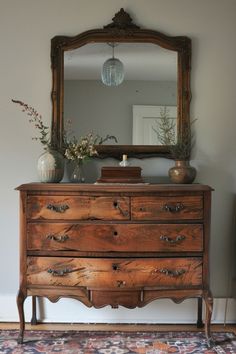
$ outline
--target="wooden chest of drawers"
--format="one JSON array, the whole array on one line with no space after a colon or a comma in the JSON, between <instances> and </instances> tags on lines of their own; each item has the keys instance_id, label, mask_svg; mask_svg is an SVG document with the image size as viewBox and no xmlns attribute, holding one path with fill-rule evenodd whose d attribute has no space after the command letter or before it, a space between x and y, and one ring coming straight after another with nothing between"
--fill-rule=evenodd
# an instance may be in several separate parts
<instances>
[{"instance_id":1,"label":"wooden chest of drawers","mask_svg":"<svg viewBox=\"0 0 236 354\"><path fill-rule=\"evenodd\" d=\"M210 339L210 322L212 311L212 298L208 283L208 255L210 223L211 187L202 185L133 185L27 184L19 187L21 212L20 269L20 287L17 299L20 321L19 342L22 342L25 324L23 306L26 296L44 296L54 302L63 297L72 297L78 299L87 306L102 307L110 304L114 308L122 305L130 308L141 307L158 298L170 298L177 303L191 296L206 300L206 314L205 327L207 338Z\"/></svg>"}]
</instances>

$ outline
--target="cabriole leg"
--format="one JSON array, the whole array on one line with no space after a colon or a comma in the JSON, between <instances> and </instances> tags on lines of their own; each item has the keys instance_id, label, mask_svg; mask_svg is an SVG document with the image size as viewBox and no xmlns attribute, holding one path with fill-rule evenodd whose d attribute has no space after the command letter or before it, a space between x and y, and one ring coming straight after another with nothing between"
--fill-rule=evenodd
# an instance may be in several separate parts
<instances>
[{"instance_id":1,"label":"cabriole leg","mask_svg":"<svg viewBox=\"0 0 236 354\"><path fill-rule=\"evenodd\" d=\"M37 320L36 305L36 298L37 298L36 296L32 296L32 312L31 325L35 325L37 324Z\"/></svg>"},{"instance_id":2,"label":"cabriole leg","mask_svg":"<svg viewBox=\"0 0 236 354\"><path fill-rule=\"evenodd\" d=\"M25 324L24 307L24 302L26 297L23 291L20 289L17 296L17 303L19 316L20 324L20 329L18 339L18 344L22 344L23 342L24 332L25 328Z\"/></svg>"},{"instance_id":3,"label":"cabriole leg","mask_svg":"<svg viewBox=\"0 0 236 354\"><path fill-rule=\"evenodd\" d=\"M208 347L210 347L215 344L214 343L213 339L211 336L211 329L210 329L212 313L213 309L213 299L211 293L207 293L204 297L205 302L206 306L206 310L205 325L205 333L207 341Z\"/></svg>"}]
</instances>

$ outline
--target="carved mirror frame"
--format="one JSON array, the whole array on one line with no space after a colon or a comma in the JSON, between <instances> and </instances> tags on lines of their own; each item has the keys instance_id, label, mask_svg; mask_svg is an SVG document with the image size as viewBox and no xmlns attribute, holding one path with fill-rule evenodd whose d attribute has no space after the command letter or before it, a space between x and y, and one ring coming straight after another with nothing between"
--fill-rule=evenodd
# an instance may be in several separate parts
<instances>
[{"instance_id":1,"label":"carved mirror frame","mask_svg":"<svg viewBox=\"0 0 236 354\"><path fill-rule=\"evenodd\" d=\"M163 48L177 52L177 75L178 79L177 90L177 130L179 140L183 135L184 130L190 123L190 101L191 97L190 84L191 56L191 40L185 36L179 36L175 37L169 36L155 30L143 29L133 23L131 17L122 8L114 17L111 23L105 26L101 29L93 29L71 37L67 36L55 36L51 41L52 89L51 97L52 101L52 141L54 146L61 147L63 141L64 123L63 119L64 93L64 52L70 50L78 48L89 43L103 43L114 42L137 43L150 43L155 44ZM111 157L120 158L122 154L126 154L130 157L135 157L139 158L157 156L172 158L168 150L168 146L158 145L98 145L97 149L100 157Z\"/></svg>"}]
</instances>

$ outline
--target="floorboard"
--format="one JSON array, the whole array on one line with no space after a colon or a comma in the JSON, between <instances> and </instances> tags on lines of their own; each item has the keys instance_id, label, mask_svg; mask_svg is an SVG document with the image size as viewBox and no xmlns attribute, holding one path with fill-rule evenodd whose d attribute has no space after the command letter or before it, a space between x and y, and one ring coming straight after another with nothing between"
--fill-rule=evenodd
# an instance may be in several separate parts
<instances>
[{"instance_id":1,"label":"floorboard","mask_svg":"<svg viewBox=\"0 0 236 354\"><path fill-rule=\"evenodd\" d=\"M82 324L74 323L70 324L66 323L40 323L36 325L32 325L28 323L26 325L26 329L31 330L62 330L95 331L201 331L205 329L199 329L194 325L176 325L146 324ZM234 332L236 335L236 324L228 325L219 324L215 325L211 325L211 330L214 331ZM19 329L19 323L1 322L0 325L0 329Z\"/></svg>"}]
</instances>

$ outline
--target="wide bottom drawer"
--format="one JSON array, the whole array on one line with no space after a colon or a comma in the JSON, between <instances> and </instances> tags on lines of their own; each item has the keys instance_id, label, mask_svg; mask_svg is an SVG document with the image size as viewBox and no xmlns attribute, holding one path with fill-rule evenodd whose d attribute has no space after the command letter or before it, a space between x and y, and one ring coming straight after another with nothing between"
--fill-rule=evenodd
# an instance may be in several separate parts
<instances>
[{"instance_id":1,"label":"wide bottom drawer","mask_svg":"<svg viewBox=\"0 0 236 354\"><path fill-rule=\"evenodd\" d=\"M137 258L108 259L94 258L76 258L44 257L28 257L27 262L27 282L28 286L36 285L85 287L89 289L96 288L103 289L116 288L125 288L129 289L150 287L161 288L188 288L200 286L202 283L202 259L197 257L185 258L145 258L141 259Z\"/></svg>"}]
</instances>

